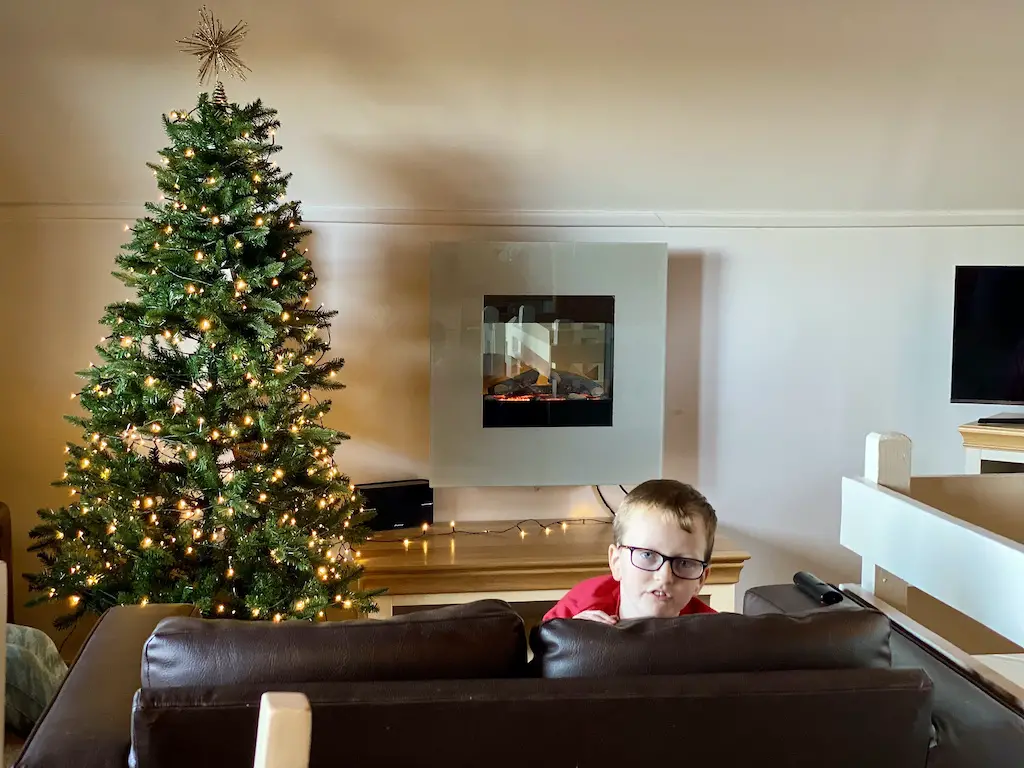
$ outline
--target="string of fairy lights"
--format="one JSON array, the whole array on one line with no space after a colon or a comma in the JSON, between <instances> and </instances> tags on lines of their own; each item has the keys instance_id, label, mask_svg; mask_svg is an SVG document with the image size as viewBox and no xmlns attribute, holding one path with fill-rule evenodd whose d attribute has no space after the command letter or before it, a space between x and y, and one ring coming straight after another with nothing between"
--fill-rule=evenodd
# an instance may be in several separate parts
<instances>
[{"instance_id":1,"label":"string of fairy lights","mask_svg":"<svg viewBox=\"0 0 1024 768\"><path fill-rule=\"evenodd\" d=\"M555 530L568 531L570 526L595 525L611 525L613 520L598 518L569 518L558 520L540 520L533 517L507 523L506 527L492 528L477 530L466 528L459 528L457 521L450 521L447 526L432 525L424 522L418 529L418 533L410 535L406 533L399 537L371 537L375 544L401 543L407 550L414 541L428 541L432 538L449 539L453 547L456 535L475 536L501 536L517 530L520 539L525 539L529 533L525 527L532 523L544 536L550 536ZM361 556L361 552L356 552L356 558Z\"/></svg>"},{"instance_id":2,"label":"string of fairy lights","mask_svg":"<svg viewBox=\"0 0 1024 768\"><path fill-rule=\"evenodd\" d=\"M218 473L219 487L194 487L175 501L155 494L133 498L94 491L110 484L111 466L131 452L149 457L162 466L211 459L211 453L197 449L194 441L203 441L224 451L248 447L258 456L273 454L271 442L281 442L278 428L268 435L252 412L242 412L236 420L213 424L203 416L189 417L186 391L201 397L215 387L212 381L189 382L185 388L151 373L142 378L143 388L167 399L172 411L170 418L157 417L137 424L131 423L118 435L93 432L86 449L75 449L78 471L96 481L69 488L71 496L92 502L77 504L83 516L98 504L127 503L139 522L158 527L139 541L141 550L179 543L170 529L180 527L190 538L183 551L187 557L221 545L227 533L224 523L237 513L259 516L256 505L268 502L273 486L285 482L286 469L260 460L248 465L247 476L261 481L246 500L231 489L236 473L231 464ZM289 338L297 338L310 353L300 356L294 349L277 352L265 365L233 352L232 362L245 366L244 378L256 398L269 395L267 385L276 374L288 379L272 391L296 398L301 414L287 426L287 432L298 439L307 426L323 427L324 408L295 373L321 373L331 380L337 376L337 367L321 368L332 338L321 305L314 310L308 309L310 298L306 287L295 306L283 306L278 317ZM219 241L236 253L245 247L246 234L286 222L288 230L296 227L297 212L294 205L286 205L274 211L257 209L246 227L236 216L220 213L203 204L196 209L178 198L169 201L176 216L188 215L187 224L211 229L211 240L188 249L175 242L176 227L167 222L153 240L149 252L179 256L189 253L196 264L209 264ZM219 319L212 313L199 314L191 326L164 327L133 318L133 325L144 332L142 338L117 331L101 338L101 343L125 356L117 359L144 359L148 340L150 354L165 343L183 356L186 339L216 350ZM315 571L323 583L347 578L338 568L358 557L341 532L329 532L324 522L345 511L357 494L351 482L346 488L320 494L302 514L311 513L309 547L328 561ZM306 477L331 487L341 476L330 449L313 448L305 468ZM216 283L179 274L165 264L157 263L148 272L153 277L163 271L181 281L182 297L201 299ZM254 276L238 269L222 269L233 286L238 308L245 313L256 288ZM305 257L309 250L283 249L280 261L304 259L297 278L305 285L316 281ZM254 143L253 149L234 162L253 162L269 150L260 137L246 132L241 137ZM101 569L87 574L84 586L98 591L105 571L113 568L110 558L92 562ZM114 394L109 380L72 395L73 400L87 392L99 400ZM228 176L228 166L201 179L202 188L213 190ZM258 168L250 173L253 200L259 196L265 173ZM298 504L277 520L279 526L297 525ZM113 547L119 524L115 513L106 530L108 546ZM169 113L170 123L192 120L194 111ZM279 288L282 266L266 284L269 289ZM339 591L333 601L348 609L352 603ZM194 159L197 150L189 146L180 152L185 161ZM305 610L307 602L301 598L289 607L299 614ZM224 578L230 581L236 574L230 556ZM272 606L274 620L282 621L284 606ZM70 566L71 576L80 573L88 564L84 562ZM73 608L82 601L80 593L67 597ZM172 187L178 191L185 180L178 172ZM342 528L349 529L353 510L349 508ZM125 225L138 239L147 231ZM166 168L173 162L164 152L161 164ZM272 127L267 133L272 147L276 133ZM268 554L276 562L283 562L274 549ZM261 608L253 606L249 614L258 618ZM222 603L215 608L219 614L230 610ZM84 530L77 530L76 539L85 540ZM115 327L125 322L124 316L114 319ZM60 541L66 535L58 529L54 536ZM317 336L326 327L326 342ZM277 163L267 160L270 167L276 169ZM283 190L276 199L286 199ZM101 544L102 556L109 550Z\"/></svg>"},{"instance_id":3,"label":"string of fairy lights","mask_svg":"<svg viewBox=\"0 0 1024 768\"><path fill-rule=\"evenodd\" d=\"M149 524L156 524L170 516L178 524L193 520L200 525L210 507L205 508L194 499L188 500L182 498L168 509L163 498L146 496L132 500L131 507L142 517L148 517ZM323 582L342 579L335 566L340 559L343 563L353 562L358 553L353 553L344 536L332 537L319 535L316 529L327 531L322 518L316 518L311 522L312 531L307 544L310 550L321 546L320 555L327 558L330 564L318 568L317 575ZM211 532L208 541L202 528L192 528L192 540L184 549L186 557L194 555L204 548L214 548L224 540L226 530L222 525ZM235 509L224 495L218 495L216 501L222 514L229 520L235 515ZM176 537L172 535L167 541L156 541L149 535L139 543L142 549L176 543ZM326 456L318 461L331 468L327 471L332 479L338 473L327 451L323 451ZM340 499L325 494L315 505L322 510ZM297 524L294 514L284 513L277 522L282 526ZM102 578L102 573L90 573L85 583L89 587L95 588ZM111 540L117 532L117 521L113 519L105 532ZM352 605L341 593L335 595L335 602L347 608ZM278 468L269 479L271 483L283 477L283 470ZM71 594L69 601L72 607L78 606L81 596ZM225 575L228 580L234 577L234 569L229 559L229 566ZM350 500L355 488L349 483L344 501ZM294 607L297 612L304 610L304 601L298 600ZM194 492L201 498L212 489L198 489ZM85 470L93 464L84 458L79 465ZM269 554L275 562L282 562L279 556L273 549ZM72 576L83 567L84 562L71 567ZM267 493L261 492L257 498L260 503L267 501ZM260 616L260 609L256 606L250 610L253 617ZM106 501L101 495L94 498L94 504L102 504ZM228 485L232 478L230 470L223 478ZM218 613L224 613L227 608L221 603L217 608ZM81 505L81 514L89 513L89 506ZM76 488L71 488L72 497L81 492ZM84 539L84 531L78 530L77 538ZM348 520L343 520L343 528L348 528L350 524ZM280 621L283 614L277 613L273 619ZM148 597L143 597L140 604L148 604ZM61 540L64 536L59 530L55 536ZM109 570L112 566L108 559L104 567ZM124 501L124 495L118 495L116 500ZM247 511L252 511L252 505L246 505ZM107 554L107 548L102 548L102 554ZM262 471L262 467L257 466L256 471ZM313 455L322 452L318 448Z\"/></svg>"},{"instance_id":4,"label":"string of fairy lights","mask_svg":"<svg viewBox=\"0 0 1024 768\"><path fill-rule=\"evenodd\" d=\"M244 240L235 232L225 235L213 235L207 243L196 249L176 247L165 240L155 239L151 247L154 252L162 250L172 253L191 253L196 263L209 262L209 251L214 250L219 237L226 237L227 245L236 250L244 248ZM181 213L189 212L194 224L206 224L215 230L233 221L230 216L211 210L208 205L202 204L196 212L190 212L189 204L176 200L171 200L172 209ZM240 274L227 275L234 281L235 297L243 311L248 309L245 297L252 289L251 280ZM188 296L202 297L206 289L195 284L211 287L214 283L192 278L184 288ZM287 324L309 305L310 298L307 293L301 300L301 307L281 310L280 321ZM273 213L291 229L296 226L294 206L286 206ZM253 142L255 148L243 158L251 161L267 150L258 138L245 131L242 138ZM272 211L256 212L251 222L254 229L270 228ZM182 343L181 330L157 329L173 346ZM196 323L196 330L204 334L214 329L215 319L201 316ZM170 123L192 120L195 110L188 112L172 111L169 115ZM213 190L228 174L208 175L201 183ZM251 176L254 191L251 197L255 198L263 181L262 174L255 170ZM123 348L131 348L136 340L129 336L121 336L120 343ZM281 260L286 261L299 253L286 249L281 252ZM170 223L159 231L169 238L176 231ZM180 153L187 159L194 158L196 153L192 147L188 147ZM312 272L305 270L299 274L300 281L307 282L313 278ZM268 132L271 147L275 145L276 130L271 128ZM156 276L163 265L155 265L149 275ZM270 287L278 287L280 283L276 276L270 280ZM307 342L315 336L315 329L310 329L306 337ZM165 267L169 273L183 280L188 279ZM162 165L169 166L170 158L163 154ZM180 174L172 186L180 191ZM201 340L202 336L186 332L192 339ZM268 165L276 169L277 163L268 159ZM283 359L279 359L275 370L282 368ZM286 196L282 190L277 200L284 200ZM323 307L322 302L314 313L319 314ZM124 231L135 231L126 223ZM134 267L128 267L126 272L133 273ZM302 257L308 253L308 248L301 252ZM154 168L153 173L156 177L160 172ZM167 200L162 192L159 199ZM104 337L100 342L105 342L110 337ZM211 349L215 347L216 342L211 342ZM337 372L331 371L329 375L334 376Z\"/></svg>"}]
</instances>

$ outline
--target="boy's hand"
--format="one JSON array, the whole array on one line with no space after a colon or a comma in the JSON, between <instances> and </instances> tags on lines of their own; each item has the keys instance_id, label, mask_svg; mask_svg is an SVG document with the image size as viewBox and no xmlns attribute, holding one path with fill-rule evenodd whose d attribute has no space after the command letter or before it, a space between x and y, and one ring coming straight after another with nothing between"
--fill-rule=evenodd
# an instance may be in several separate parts
<instances>
[{"instance_id":1,"label":"boy's hand","mask_svg":"<svg viewBox=\"0 0 1024 768\"><path fill-rule=\"evenodd\" d=\"M609 615L602 611L593 609L587 610L575 615L573 619L581 619L594 621L613 626L618 623L618 617Z\"/></svg>"}]
</instances>

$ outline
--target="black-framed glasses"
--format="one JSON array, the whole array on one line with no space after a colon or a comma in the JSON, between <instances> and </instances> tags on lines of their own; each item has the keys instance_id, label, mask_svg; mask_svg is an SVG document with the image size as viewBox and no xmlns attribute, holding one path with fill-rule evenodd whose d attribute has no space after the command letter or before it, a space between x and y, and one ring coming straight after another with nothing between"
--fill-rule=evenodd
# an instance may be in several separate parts
<instances>
[{"instance_id":1,"label":"black-framed glasses","mask_svg":"<svg viewBox=\"0 0 1024 768\"><path fill-rule=\"evenodd\" d=\"M670 557L651 549L634 547L625 545L617 545L621 548L629 551L632 565L644 571L656 572L663 566L665 562L669 562L672 573L678 578L685 580L695 580L700 578L708 567L708 563L701 560L684 557Z\"/></svg>"}]
</instances>

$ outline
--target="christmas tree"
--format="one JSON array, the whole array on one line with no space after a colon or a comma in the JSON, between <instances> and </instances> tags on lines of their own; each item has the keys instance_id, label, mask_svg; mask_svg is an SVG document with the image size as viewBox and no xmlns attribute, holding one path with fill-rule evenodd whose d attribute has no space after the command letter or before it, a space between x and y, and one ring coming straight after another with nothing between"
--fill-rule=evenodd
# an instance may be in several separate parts
<instances>
[{"instance_id":1,"label":"christmas tree","mask_svg":"<svg viewBox=\"0 0 1024 768\"><path fill-rule=\"evenodd\" d=\"M111 330L96 348L102 362L78 373L86 383L74 396L88 414L65 417L83 430L81 442L66 445L66 472L58 484L70 489L68 506L39 511L41 522L29 533L43 569L26 577L37 596L30 604L65 600L71 609L54 622L59 629L120 603L191 602L206 616L266 620L323 618L329 604L374 612L373 593L359 592L355 547L367 537L358 494L334 462L335 449L347 436L322 424L332 402L318 399L314 391L341 389L338 373L345 361L329 357L331 311L310 306L317 275L300 244L305 235L298 203L285 197L289 179L271 158L282 148L275 142L276 112L257 101L245 106L228 102L219 81L214 96L201 92L196 107L162 116L169 143L152 167L162 198L130 227L131 238L118 255L115 276L135 292L134 300L108 304L101 322ZM201 80L213 70L242 68L233 50L245 30L240 24L226 34L203 9L203 22L188 46L204 59Z\"/></svg>"}]
</instances>

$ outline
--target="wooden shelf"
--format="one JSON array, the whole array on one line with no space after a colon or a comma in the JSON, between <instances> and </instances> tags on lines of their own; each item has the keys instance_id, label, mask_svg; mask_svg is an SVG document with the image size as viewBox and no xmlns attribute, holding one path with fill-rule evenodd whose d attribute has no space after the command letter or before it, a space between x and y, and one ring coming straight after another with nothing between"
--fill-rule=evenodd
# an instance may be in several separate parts
<instances>
[{"instance_id":1,"label":"wooden shelf","mask_svg":"<svg viewBox=\"0 0 1024 768\"><path fill-rule=\"evenodd\" d=\"M972 422L959 427L959 431L962 437L964 447L970 449L1015 451L1024 452L1024 426L1002 425L984 425L977 422Z\"/></svg>"},{"instance_id":2,"label":"wooden shelf","mask_svg":"<svg viewBox=\"0 0 1024 768\"><path fill-rule=\"evenodd\" d=\"M521 525L527 536L522 536L514 521L458 522L455 534L447 523L436 524L426 533L419 531L381 533L361 546L357 562L365 568L360 589L388 588L386 597L413 604L412 596L436 596L442 602L445 595L478 595L481 599L490 595L535 593L540 600L551 599L551 594L564 592L584 579L608 573L608 547L611 542L611 526L607 520L588 519L568 523L564 528L555 520L532 521ZM718 536L706 584L710 587L735 587L749 554L736 548L724 538Z\"/></svg>"}]
</instances>

